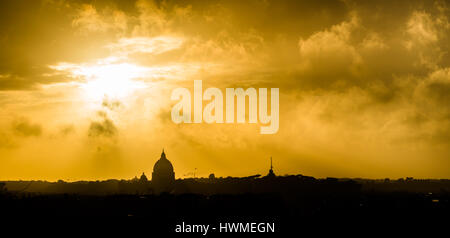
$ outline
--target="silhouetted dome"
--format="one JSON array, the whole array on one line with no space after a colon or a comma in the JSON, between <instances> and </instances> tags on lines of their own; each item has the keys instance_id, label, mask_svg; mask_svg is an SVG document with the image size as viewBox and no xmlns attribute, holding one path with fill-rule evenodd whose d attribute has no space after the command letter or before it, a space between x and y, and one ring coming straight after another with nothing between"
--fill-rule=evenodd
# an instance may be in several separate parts
<instances>
[{"instance_id":1,"label":"silhouetted dome","mask_svg":"<svg viewBox=\"0 0 450 238\"><path fill-rule=\"evenodd\" d=\"M145 174L146 173L142 173L142 174L139 180L142 182L147 182L148 180Z\"/></svg>"},{"instance_id":2,"label":"silhouetted dome","mask_svg":"<svg viewBox=\"0 0 450 238\"><path fill-rule=\"evenodd\" d=\"M173 188L175 180L175 178L172 164L171 163L166 157L166 156L163 149L163 151L161 155L161 157L155 164L153 168L152 178L152 182L156 192L170 192Z\"/></svg>"},{"instance_id":3,"label":"silhouetted dome","mask_svg":"<svg viewBox=\"0 0 450 238\"><path fill-rule=\"evenodd\" d=\"M161 155L161 157L155 164L153 168L153 172L158 171L164 172L165 171L172 171L173 173L173 167L171 163L166 157L164 151L163 151Z\"/></svg>"}]
</instances>

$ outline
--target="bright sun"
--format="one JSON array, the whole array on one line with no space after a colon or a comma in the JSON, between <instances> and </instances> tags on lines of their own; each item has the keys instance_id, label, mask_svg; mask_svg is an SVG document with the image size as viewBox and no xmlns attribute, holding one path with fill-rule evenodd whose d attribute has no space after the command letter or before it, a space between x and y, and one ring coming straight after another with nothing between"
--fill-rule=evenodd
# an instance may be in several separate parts
<instances>
[{"instance_id":1,"label":"bright sun","mask_svg":"<svg viewBox=\"0 0 450 238\"><path fill-rule=\"evenodd\" d=\"M126 63L119 64L98 65L90 66L85 66L81 67L74 72L74 74L82 76L86 78L87 82L82 84L80 88L83 88L86 95L89 99L96 100L100 100L104 97L107 96L111 98L116 98L120 99L125 97L132 93L135 90L141 88L145 88L145 83L134 80L132 80L143 76L145 69L138 66Z\"/></svg>"}]
</instances>

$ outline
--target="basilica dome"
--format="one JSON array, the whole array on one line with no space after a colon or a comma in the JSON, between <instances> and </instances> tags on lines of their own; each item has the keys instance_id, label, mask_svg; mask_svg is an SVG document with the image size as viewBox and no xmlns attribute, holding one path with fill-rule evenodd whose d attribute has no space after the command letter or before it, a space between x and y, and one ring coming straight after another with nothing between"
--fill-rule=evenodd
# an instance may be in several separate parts
<instances>
[{"instance_id":1,"label":"basilica dome","mask_svg":"<svg viewBox=\"0 0 450 238\"><path fill-rule=\"evenodd\" d=\"M164 192L169 192L173 189L175 180L175 177L173 168L172 163L168 160L164 151L163 149L160 159L154 164L152 176L152 181L154 188L157 193Z\"/></svg>"},{"instance_id":2,"label":"basilica dome","mask_svg":"<svg viewBox=\"0 0 450 238\"><path fill-rule=\"evenodd\" d=\"M163 149L162 155L161 153L161 157L154 165L153 170L154 174L156 172L166 173L164 172L173 172L173 167L171 163L166 157L166 156Z\"/></svg>"}]
</instances>

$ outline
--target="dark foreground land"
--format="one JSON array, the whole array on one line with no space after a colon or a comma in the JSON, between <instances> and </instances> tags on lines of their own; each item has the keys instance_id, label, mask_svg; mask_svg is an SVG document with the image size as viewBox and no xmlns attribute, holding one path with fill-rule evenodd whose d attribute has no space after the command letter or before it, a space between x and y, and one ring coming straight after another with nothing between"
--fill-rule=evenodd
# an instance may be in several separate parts
<instances>
[{"instance_id":1,"label":"dark foreground land","mask_svg":"<svg viewBox=\"0 0 450 238\"><path fill-rule=\"evenodd\" d=\"M335 225L341 229L351 229L355 226L363 226L374 231L387 226L398 227L399 224L433 224L437 226L447 226L450 219L450 182L446 180L360 180L314 179L309 177L289 176L269 179L263 178L191 179L177 180L174 190L170 193L154 194L151 182L135 180L127 181L115 181L66 183L61 181L56 183L35 182L34 188L27 182L6 182L6 187L0 195L0 218L23 222L23 220L36 221L48 219L54 221L85 222L91 226L103 222L112 225L105 228L110 231L131 225L135 226L132 231L164 232L175 233L176 224L208 224L217 226L221 223L251 222L274 223L276 227L276 233L296 233L314 227L318 233L328 230L329 225ZM41 192L18 191L19 185L25 185L26 190L41 189Z\"/></svg>"}]
</instances>

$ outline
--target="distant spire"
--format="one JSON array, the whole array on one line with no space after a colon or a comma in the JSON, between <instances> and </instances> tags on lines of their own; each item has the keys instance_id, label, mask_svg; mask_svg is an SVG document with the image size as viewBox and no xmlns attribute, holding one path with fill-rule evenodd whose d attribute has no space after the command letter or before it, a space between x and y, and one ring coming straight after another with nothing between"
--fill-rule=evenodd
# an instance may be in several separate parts
<instances>
[{"instance_id":1,"label":"distant spire","mask_svg":"<svg viewBox=\"0 0 450 238\"><path fill-rule=\"evenodd\" d=\"M165 160L166 156L164 150L164 148L163 148L161 156L161 158L164 158Z\"/></svg>"},{"instance_id":2,"label":"distant spire","mask_svg":"<svg viewBox=\"0 0 450 238\"><path fill-rule=\"evenodd\" d=\"M267 177L275 177L276 176L273 171L272 160L272 155L270 158L270 169L268 174Z\"/></svg>"}]
</instances>

